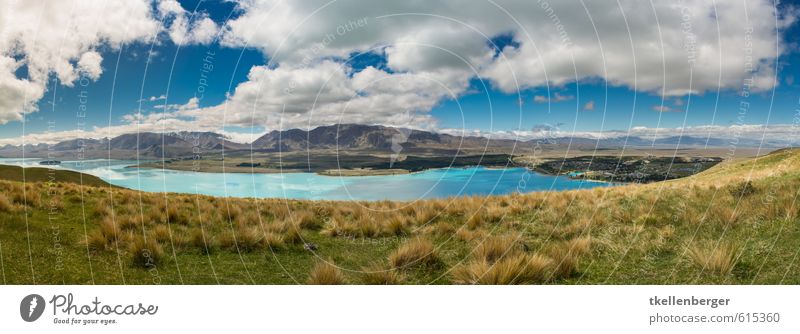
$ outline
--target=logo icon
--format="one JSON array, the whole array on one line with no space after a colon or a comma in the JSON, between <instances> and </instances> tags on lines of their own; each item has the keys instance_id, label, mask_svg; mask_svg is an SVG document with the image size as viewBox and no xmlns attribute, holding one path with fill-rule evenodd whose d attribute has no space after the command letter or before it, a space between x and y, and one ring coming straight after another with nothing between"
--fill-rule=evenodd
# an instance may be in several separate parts
<instances>
[{"instance_id":1,"label":"logo icon","mask_svg":"<svg viewBox=\"0 0 800 334\"><path fill-rule=\"evenodd\" d=\"M45 301L43 297L37 294L32 294L23 298L20 304L20 314L23 320L27 322L33 322L37 320L43 313L45 308Z\"/></svg>"}]
</instances>

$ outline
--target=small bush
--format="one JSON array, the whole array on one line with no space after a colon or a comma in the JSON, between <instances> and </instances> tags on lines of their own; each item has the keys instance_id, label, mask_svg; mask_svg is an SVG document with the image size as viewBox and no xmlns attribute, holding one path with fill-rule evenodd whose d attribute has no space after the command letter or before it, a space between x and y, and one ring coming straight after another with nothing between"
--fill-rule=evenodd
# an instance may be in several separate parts
<instances>
[{"instance_id":1,"label":"small bush","mask_svg":"<svg viewBox=\"0 0 800 334\"><path fill-rule=\"evenodd\" d=\"M439 262L439 258L432 242L429 240L421 238L415 238L403 244L389 256L389 261L393 268L404 268L412 266L436 266Z\"/></svg>"},{"instance_id":2,"label":"small bush","mask_svg":"<svg viewBox=\"0 0 800 334\"><path fill-rule=\"evenodd\" d=\"M747 197L751 195L756 194L758 190L749 179L748 181L742 182L731 187L730 192L732 196L737 197Z\"/></svg>"},{"instance_id":3,"label":"small bush","mask_svg":"<svg viewBox=\"0 0 800 334\"><path fill-rule=\"evenodd\" d=\"M330 261L319 261L314 267L309 275L308 284L315 285L334 285L345 284L346 282L345 278L341 270Z\"/></svg>"}]
</instances>

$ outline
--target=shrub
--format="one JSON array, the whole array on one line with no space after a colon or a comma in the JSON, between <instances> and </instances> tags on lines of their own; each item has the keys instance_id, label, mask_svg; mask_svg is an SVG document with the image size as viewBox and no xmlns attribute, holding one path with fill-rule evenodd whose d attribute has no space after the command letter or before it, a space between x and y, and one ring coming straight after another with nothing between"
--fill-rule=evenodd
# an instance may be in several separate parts
<instances>
[{"instance_id":1,"label":"shrub","mask_svg":"<svg viewBox=\"0 0 800 334\"><path fill-rule=\"evenodd\" d=\"M310 273L307 283L314 285L334 285L345 284L346 280L341 270L331 261L318 261Z\"/></svg>"},{"instance_id":2,"label":"shrub","mask_svg":"<svg viewBox=\"0 0 800 334\"><path fill-rule=\"evenodd\" d=\"M748 181L742 182L735 185L730 188L730 192L732 196L737 197L747 197L751 195L756 194L758 190L749 179Z\"/></svg>"},{"instance_id":3,"label":"shrub","mask_svg":"<svg viewBox=\"0 0 800 334\"><path fill-rule=\"evenodd\" d=\"M163 251L160 245L152 239L145 239L141 237L136 237L130 247L130 251L132 259L134 265L141 267L148 268L157 266L163 256Z\"/></svg>"},{"instance_id":4,"label":"shrub","mask_svg":"<svg viewBox=\"0 0 800 334\"><path fill-rule=\"evenodd\" d=\"M389 263L395 268L403 268L420 265L425 266L434 266L438 264L439 260L436 250L432 242L429 240L421 238L416 238L406 242L389 255Z\"/></svg>"},{"instance_id":5,"label":"shrub","mask_svg":"<svg viewBox=\"0 0 800 334\"><path fill-rule=\"evenodd\" d=\"M731 273L735 266L739 247L727 242L722 242L715 247L713 245L703 246L696 245L689 248L688 255L703 271L707 271L719 275L727 275Z\"/></svg>"}]
</instances>

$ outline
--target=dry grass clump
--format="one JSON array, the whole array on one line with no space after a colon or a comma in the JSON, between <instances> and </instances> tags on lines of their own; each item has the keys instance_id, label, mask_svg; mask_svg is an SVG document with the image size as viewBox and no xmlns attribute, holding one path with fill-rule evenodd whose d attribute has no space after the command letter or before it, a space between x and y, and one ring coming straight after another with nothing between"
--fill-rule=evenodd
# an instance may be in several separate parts
<instances>
[{"instance_id":1,"label":"dry grass clump","mask_svg":"<svg viewBox=\"0 0 800 334\"><path fill-rule=\"evenodd\" d=\"M303 242L303 238L301 232L301 227L298 225L287 223L285 223L286 227L282 238L287 243L294 244L298 244Z\"/></svg>"},{"instance_id":2,"label":"dry grass clump","mask_svg":"<svg viewBox=\"0 0 800 334\"><path fill-rule=\"evenodd\" d=\"M236 233L235 242L238 251L248 252L256 250L263 246L263 239L260 233L261 232L254 228L243 227L239 227Z\"/></svg>"},{"instance_id":3,"label":"dry grass clump","mask_svg":"<svg viewBox=\"0 0 800 334\"><path fill-rule=\"evenodd\" d=\"M16 211L14 204L4 195L0 193L0 212L12 212Z\"/></svg>"},{"instance_id":4,"label":"dry grass clump","mask_svg":"<svg viewBox=\"0 0 800 334\"><path fill-rule=\"evenodd\" d=\"M201 228L196 228L198 229L193 230L191 237L191 244L195 247L199 249L204 253L208 253L212 252L216 245L215 240L211 235L207 235Z\"/></svg>"},{"instance_id":5,"label":"dry grass clump","mask_svg":"<svg viewBox=\"0 0 800 334\"><path fill-rule=\"evenodd\" d=\"M467 242L475 240L479 238L483 238L486 234L485 230L480 229L478 230L471 230L464 228L459 228L454 234L456 239Z\"/></svg>"},{"instance_id":6,"label":"dry grass clump","mask_svg":"<svg viewBox=\"0 0 800 334\"><path fill-rule=\"evenodd\" d=\"M703 271L707 271L722 276L730 274L734 268L736 264L737 255L739 251L739 247L729 242L722 242L715 246L713 243L703 246L699 245L695 245L689 248L688 255Z\"/></svg>"},{"instance_id":7,"label":"dry grass clump","mask_svg":"<svg viewBox=\"0 0 800 334\"><path fill-rule=\"evenodd\" d=\"M320 222L317 220L315 215L311 212L303 211L295 214L293 218L294 224L296 224L299 228L303 229L312 230L318 230L321 226Z\"/></svg>"},{"instance_id":8,"label":"dry grass clump","mask_svg":"<svg viewBox=\"0 0 800 334\"><path fill-rule=\"evenodd\" d=\"M106 217L99 223L100 232L105 238L109 242L116 241L119 237L121 232L119 227L116 223L112 217Z\"/></svg>"},{"instance_id":9,"label":"dry grass clump","mask_svg":"<svg viewBox=\"0 0 800 334\"><path fill-rule=\"evenodd\" d=\"M341 270L331 261L320 261L316 263L309 276L307 283L313 285L338 285L347 283L345 277Z\"/></svg>"},{"instance_id":10,"label":"dry grass clump","mask_svg":"<svg viewBox=\"0 0 800 334\"><path fill-rule=\"evenodd\" d=\"M336 237L345 234L345 220L338 217L334 216L326 222L321 232L324 235L331 237Z\"/></svg>"},{"instance_id":11,"label":"dry grass clump","mask_svg":"<svg viewBox=\"0 0 800 334\"><path fill-rule=\"evenodd\" d=\"M117 219L117 223L120 229L125 230L135 230L141 227L140 226L138 216L134 214L135 215L119 215Z\"/></svg>"},{"instance_id":12,"label":"dry grass clump","mask_svg":"<svg viewBox=\"0 0 800 334\"><path fill-rule=\"evenodd\" d=\"M491 236L481 241L479 245L474 249L473 253L475 258L484 260L490 263L492 263L504 257L502 256L515 254L521 250L519 243L519 235L503 235L501 236Z\"/></svg>"},{"instance_id":13,"label":"dry grass clump","mask_svg":"<svg viewBox=\"0 0 800 334\"><path fill-rule=\"evenodd\" d=\"M171 234L169 228L165 225L157 225L153 228L152 232L155 239L159 242L164 243L168 242L171 238Z\"/></svg>"},{"instance_id":14,"label":"dry grass clump","mask_svg":"<svg viewBox=\"0 0 800 334\"><path fill-rule=\"evenodd\" d=\"M405 278L401 272L392 268L388 269L377 263L370 266L362 268L363 273L362 278L364 284L373 285L393 285L402 284Z\"/></svg>"},{"instance_id":15,"label":"dry grass clump","mask_svg":"<svg viewBox=\"0 0 800 334\"><path fill-rule=\"evenodd\" d=\"M571 277L577 273L578 260L581 256L589 253L592 241L591 237L580 237L564 242L559 243L549 249L548 254L553 260L554 267L553 272L553 279L567 278Z\"/></svg>"},{"instance_id":16,"label":"dry grass clump","mask_svg":"<svg viewBox=\"0 0 800 334\"><path fill-rule=\"evenodd\" d=\"M400 236L408 234L408 230L406 226L406 222L405 217L399 215L395 215L388 218L386 224L385 222L384 230L387 235Z\"/></svg>"},{"instance_id":17,"label":"dry grass clump","mask_svg":"<svg viewBox=\"0 0 800 334\"><path fill-rule=\"evenodd\" d=\"M532 255L521 253L505 257L494 263L481 259L471 261L455 268L451 273L453 282L457 284L477 284L496 285L519 284L534 284L546 282L550 276L554 261L546 257L536 254Z\"/></svg>"},{"instance_id":18,"label":"dry grass clump","mask_svg":"<svg viewBox=\"0 0 800 334\"><path fill-rule=\"evenodd\" d=\"M97 252L104 251L108 242L105 236L101 232L96 230L91 232L87 236L87 240L86 240L88 248L92 251Z\"/></svg>"},{"instance_id":19,"label":"dry grass clump","mask_svg":"<svg viewBox=\"0 0 800 334\"><path fill-rule=\"evenodd\" d=\"M272 233L266 233L263 237L263 244L271 250L276 250L281 249L285 247L284 237L278 234Z\"/></svg>"},{"instance_id":20,"label":"dry grass clump","mask_svg":"<svg viewBox=\"0 0 800 334\"><path fill-rule=\"evenodd\" d=\"M163 250L158 243L151 239L145 239L137 236L131 244L129 249L131 256L134 265L146 268L155 267L161 260L163 256Z\"/></svg>"},{"instance_id":21,"label":"dry grass clump","mask_svg":"<svg viewBox=\"0 0 800 334\"><path fill-rule=\"evenodd\" d=\"M413 266L426 266L430 267L435 266L439 263L438 255L434 246L430 240L422 238L416 238L406 242L389 255L389 261L392 267L397 269Z\"/></svg>"}]
</instances>

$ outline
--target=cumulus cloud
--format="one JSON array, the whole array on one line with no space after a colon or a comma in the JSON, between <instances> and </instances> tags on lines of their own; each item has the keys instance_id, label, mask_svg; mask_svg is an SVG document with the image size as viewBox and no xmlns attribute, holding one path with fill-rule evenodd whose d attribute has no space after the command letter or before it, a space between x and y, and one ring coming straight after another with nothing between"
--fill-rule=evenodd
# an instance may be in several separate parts
<instances>
[{"instance_id":1,"label":"cumulus cloud","mask_svg":"<svg viewBox=\"0 0 800 334\"><path fill-rule=\"evenodd\" d=\"M744 80L752 79L751 90L768 90L776 85L774 67L776 58L785 52L776 36L796 20L796 11L778 14L770 1L757 1L720 3L711 0L676 3L670 2L643 3L633 0L613 2L589 2L567 1L540 2L520 0L474 2L467 6L456 0L446 0L426 3L398 2L377 6L367 1L349 1L323 2L311 0L285 1L249 0L240 2L242 14L224 25L222 44L235 47L254 47L263 51L271 61L270 65L252 71L289 77L314 76L318 62L349 58L351 54L378 50L384 54L391 78L400 72L440 80L454 94L394 95L373 94L371 100L395 100L401 110L413 104L423 111L438 104L440 99L467 93L459 84L474 78L489 80L495 89L514 94L518 90L599 78L615 85L664 96L678 96L718 89L740 90ZM265 115L276 116L276 107L285 104L289 111L281 110L290 120L310 110L309 102L274 94L276 90L264 87L265 78L251 71L253 80L241 84L231 101L236 120L264 122ZM314 96L314 119L303 118L311 125L329 122L340 116L345 96ZM332 92L344 92L355 89L346 71L332 75ZM491 39L498 36L511 36L513 42L503 46L499 54ZM564 101L572 98L557 94L552 97L534 96L535 103ZM239 117L240 105L250 105L248 117ZM347 111L359 120L363 111L348 107ZM384 118L377 112L367 122L380 123ZM256 95L272 98L269 102L253 103ZM366 101L357 95L353 107ZM594 109L592 102L583 109Z\"/></svg>"},{"instance_id":2,"label":"cumulus cloud","mask_svg":"<svg viewBox=\"0 0 800 334\"><path fill-rule=\"evenodd\" d=\"M214 29L203 14L194 20L189 20L190 15L174 0L159 1L156 11L151 0L114 0L106 1L88 0L54 1L37 0L31 1L0 1L0 124L16 120L22 120L25 114L36 111L38 102L46 92L48 79L54 75L62 85L71 86L82 76L90 80L97 80L103 73L102 56L98 50L105 48L116 49L127 43L154 41L163 30L173 31L179 28L173 26L164 26L157 16L170 15L184 21L185 39L193 43L209 43ZM23 67L28 77L19 77L18 71Z\"/></svg>"},{"instance_id":3,"label":"cumulus cloud","mask_svg":"<svg viewBox=\"0 0 800 334\"><path fill-rule=\"evenodd\" d=\"M325 60L307 67L297 67L286 65L270 68L266 66L254 66L248 75L248 80L237 86L224 105L215 107L199 109L189 114L198 117L206 117L210 114L219 119L224 116L227 125L259 126L271 129L281 129L339 123L362 123L410 126L425 124L432 126L436 123L426 112L430 110L440 101L446 98L455 98L468 88L470 76L458 70L444 69L429 72L425 71L397 73L390 73L370 66L356 73L345 64Z\"/></svg>"}]
</instances>

